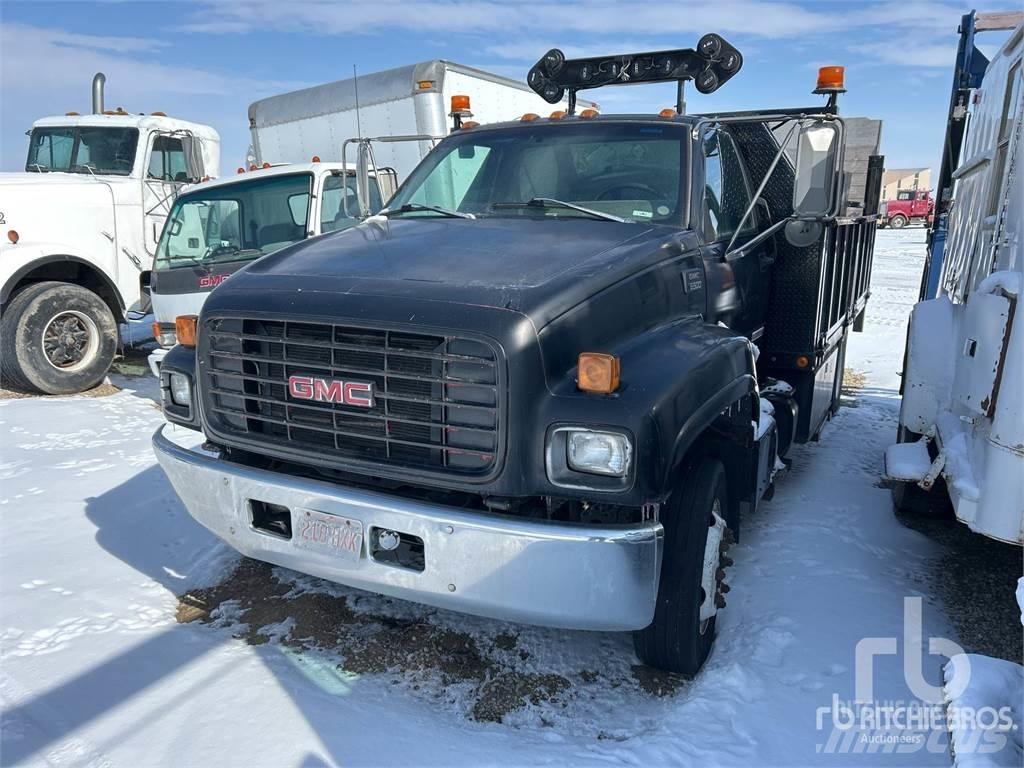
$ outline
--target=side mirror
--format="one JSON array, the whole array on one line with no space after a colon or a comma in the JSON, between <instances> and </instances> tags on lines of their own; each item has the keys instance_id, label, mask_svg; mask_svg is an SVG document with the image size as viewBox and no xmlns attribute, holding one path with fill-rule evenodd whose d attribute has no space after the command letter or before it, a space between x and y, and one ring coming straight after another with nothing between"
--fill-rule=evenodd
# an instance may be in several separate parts
<instances>
[{"instance_id":1,"label":"side mirror","mask_svg":"<svg viewBox=\"0 0 1024 768\"><path fill-rule=\"evenodd\" d=\"M187 134L181 137L182 146L186 169L187 181L197 182L203 178L205 174L204 164L201 145L199 140L193 136ZM176 177L175 181L179 181Z\"/></svg>"},{"instance_id":2,"label":"side mirror","mask_svg":"<svg viewBox=\"0 0 1024 768\"><path fill-rule=\"evenodd\" d=\"M841 136L839 123L831 122L809 121L801 125L798 138L795 166L795 180L793 198L793 214L799 217L820 217L832 215L837 202L837 172L840 159Z\"/></svg>"},{"instance_id":3,"label":"side mirror","mask_svg":"<svg viewBox=\"0 0 1024 768\"><path fill-rule=\"evenodd\" d=\"M140 287L140 293L144 296L150 296L151 292L152 272L151 270L142 270L139 275Z\"/></svg>"},{"instance_id":4,"label":"side mirror","mask_svg":"<svg viewBox=\"0 0 1024 768\"><path fill-rule=\"evenodd\" d=\"M359 211L358 218L364 218L370 215L370 189L369 174L371 166L371 150L368 142L360 142L357 146L356 181L356 191Z\"/></svg>"}]
</instances>

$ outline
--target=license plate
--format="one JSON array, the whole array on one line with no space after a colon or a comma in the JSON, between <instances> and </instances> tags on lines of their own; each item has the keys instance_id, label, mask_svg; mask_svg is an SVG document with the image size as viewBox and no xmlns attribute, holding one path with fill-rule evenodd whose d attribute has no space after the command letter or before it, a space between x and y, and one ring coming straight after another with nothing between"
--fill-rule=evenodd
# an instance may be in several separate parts
<instances>
[{"instance_id":1,"label":"license plate","mask_svg":"<svg viewBox=\"0 0 1024 768\"><path fill-rule=\"evenodd\" d=\"M358 560L361 554L363 535L363 527L361 521L336 515L327 514L313 510L296 509L294 515L292 541L297 547L330 554L346 560Z\"/></svg>"}]
</instances>

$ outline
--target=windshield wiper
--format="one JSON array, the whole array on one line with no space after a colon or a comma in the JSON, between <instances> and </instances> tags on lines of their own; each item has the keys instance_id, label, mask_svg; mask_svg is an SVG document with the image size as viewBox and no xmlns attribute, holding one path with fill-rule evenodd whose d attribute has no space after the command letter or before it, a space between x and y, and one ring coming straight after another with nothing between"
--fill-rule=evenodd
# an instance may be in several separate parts
<instances>
[{"instance_id":1,"label":"windshield wiper","mask_svg":"<svg viewBox=\"0 0 1024 768\"><path fill-rule=\"evenodd\" d=\"M428 211L434 212L444 216L449 217L472 219L477 218L473 214L456 211L437 206L414 203L405 203L394 209L384 209L380 211L380 215L387 216L409 212Z\"/></svg>"},{"instance_id":2,"label":"windshield wiper","mask_svg":"<svg viewBox=\"0 0 1024 768\"><path fill-rule=\"evenodd\" d=\"M27 167L35 168L37 172L41 173L48 172L49 167L38 163L30 163Z\"/></svg>"},{"instance_id":3,"label":"windshield wiper","mask_svg":"<svg viewBox=\"0 0 1024 768\"><path fill-rule=\"evenodd\" d=\"M492 204L491 208L495 209L502 208L523 208L527 207L542 208L561 208L573 210L589 215L595 218L622 223L634 223L632 219L628 219L568 202L546 197L536 197L524 202L501 202Z\"/></svg>"}]
</instances>

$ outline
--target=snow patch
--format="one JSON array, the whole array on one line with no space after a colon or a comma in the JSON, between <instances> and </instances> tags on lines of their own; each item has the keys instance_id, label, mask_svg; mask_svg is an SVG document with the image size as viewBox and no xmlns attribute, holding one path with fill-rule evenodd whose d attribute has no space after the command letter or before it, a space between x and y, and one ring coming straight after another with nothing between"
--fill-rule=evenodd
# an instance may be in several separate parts
<instances>
[{"instance_id":1,"label":"snow patch","mask_svg":"<svg viewBox=\"0 0 1024 768\"><path fill-rule=\"evenodd\" d=\"M1024 699L1024 666L1007 661L975 654L959 654L952 657L944 669L947 709L955 767L960 768L1020 767L1024 758L1021 703ZM953 691L956 680L967 679L966 688L958 694Z\"/></svg>"}]
</instances>

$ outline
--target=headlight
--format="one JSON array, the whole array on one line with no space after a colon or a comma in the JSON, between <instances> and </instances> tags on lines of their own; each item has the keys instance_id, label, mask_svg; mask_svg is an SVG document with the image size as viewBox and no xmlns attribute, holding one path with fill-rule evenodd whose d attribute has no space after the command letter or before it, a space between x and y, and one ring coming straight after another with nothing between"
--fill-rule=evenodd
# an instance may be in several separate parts
<instances>
[{"instance_id":1,"label":"headlight","mask_svg":"<svg viewBox=\"0 0 1024 768\"><path fill-rule=\"evenodd\" d=\"M624 477L628 471L631 457L632 447L629 439L625 434L584 430L573 430L568 432L567 449L567 459L569 467L576 471L618 477Z\"/></svg>"},{"instance_id":2,"label":"headlight","mask_svg":"<svg viewBox=\"0 0 1024 768\"><path fill-rule=\"evenodd\" d=\"M192 403L191 383L189 377L183 374L171 372L169 378L169 392L172 403L181 407L190 408Z\"/></svg>"}]
</instances>

